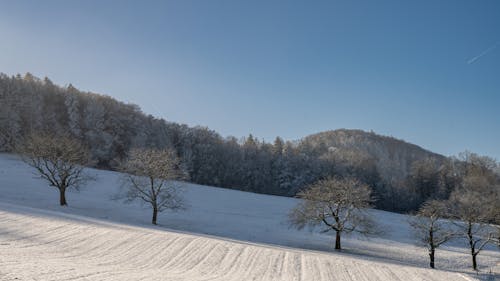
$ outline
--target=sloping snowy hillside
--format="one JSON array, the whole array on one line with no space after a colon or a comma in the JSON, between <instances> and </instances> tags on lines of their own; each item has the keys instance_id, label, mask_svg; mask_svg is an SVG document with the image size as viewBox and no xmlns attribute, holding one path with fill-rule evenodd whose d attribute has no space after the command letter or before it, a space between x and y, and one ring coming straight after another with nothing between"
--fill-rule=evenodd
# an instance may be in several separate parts
<instances>
[{"instance_id":1,"label":"sloping snowy hillside","mask_svg":"<svg viewBox=\"0 0 500 281\"><path fill-rule=\"evenodd\" d=\"M161 213L158 227L149 226L150 210L137 205L128 205L110 199L118 192L120 174L111 172L88 170L98 178L79 192L69 192L68 197L69 207L59 207L57 203L58 193L44 182L35 178L30 169L14 155L0 154L0 280L404 280L472 280L489 276L478 276L470 272L467 251L459 240L437 252L437 270L427 270L427 254L424 248L415 246L406 216L382 211L373 211L385 232L378 237L370 238L352 237L344 239L345 252L332 253L332 236L290 229L286 223L287 211L297 203L296 199L277 197L203 186L186 185L185 196L189 204L189 209L175 213ZM500 254L491 249L480 254L479 259L481 270L486 272L500 261Z\"/></svg>"}]
</instances>

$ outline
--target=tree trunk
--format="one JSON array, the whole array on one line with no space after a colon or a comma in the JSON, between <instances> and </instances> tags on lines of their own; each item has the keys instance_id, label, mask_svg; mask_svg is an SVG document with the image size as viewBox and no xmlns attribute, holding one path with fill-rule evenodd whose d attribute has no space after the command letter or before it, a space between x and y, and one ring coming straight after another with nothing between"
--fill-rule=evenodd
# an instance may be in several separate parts
<instances>
[{"instance_id":1,"label":"tree trunk","mask_svg":"<svg viewBox=\"0 0 500 281\"><path fill-rule=\"evenodd\" d=\"M433 248L432 247L429 251L430 263L430 267L434 269L435 267L435 249Z\"/></svg>"},{"instance_id":2,"label":"tree trunk","mask_svg":"<svg viewBox=\"0 0 500 281\"><path fill-rule=\"evenodd\" d=\"M154 177L149 177L150 180L151 198L152 199L151 203L153 210L152 223L153 225L157 225L157 218L158 210L157 199L157 195L155 191L154 184Z\"/></svg>"},{"instance_id":3,"label":"tree trunk","mask_svg":"<svg viewBox=\"0 0 500 281\"><path fill-rule=\"evenodd\" d=\"M472 260L472 264L473 270L477 270L477 264L476 257L477 253L475 251L475 245L473 240L472 227L472 223L470 222L468 222L467 237L468 235L469 244L471 252Z\"/></svg>"},{"instance_id":4,"label":"tree trunk","mask_svg":"<svg viewBox=\"0 0 500 281\"><path fill-rule=\"evenodd\" d=\"M157 218L158 210L156 206L154 206L153 209L152 224L157 225Z\"/></svg>"},{"instance_id":5,"label":"tree trunk","mask_svg":"<svg viewBox=\"0 0 500 281\"><path fill-rule=\"evenodd\" d=\"M65 188L61 188L59 189L60 199L60 206L67 206L67 203L65 195Z\"/></svg>"},{"instance_id":6,"label":"tree trunk","mask_svg":"<svg viewBox=\"0 0 500 281\"><path fill-rule=\"evenodd\" d=\"M335 248L337 250L341 250L341 238L340 231L337 231L336 233Z\"/></svg>"},{"instance_id":7,"label":"tree trunk","mask_svg":"<svg viewBox=\"0 0 500 281\"><path fill-rule=\"evenodd\" d=\"M434 261L435 257L435 252L434 235L434 229L432 226L429 230L429 243L430 247L429 251L430 261L430 267L434 269L435 267Z\"/></svg>"}]
</instances>

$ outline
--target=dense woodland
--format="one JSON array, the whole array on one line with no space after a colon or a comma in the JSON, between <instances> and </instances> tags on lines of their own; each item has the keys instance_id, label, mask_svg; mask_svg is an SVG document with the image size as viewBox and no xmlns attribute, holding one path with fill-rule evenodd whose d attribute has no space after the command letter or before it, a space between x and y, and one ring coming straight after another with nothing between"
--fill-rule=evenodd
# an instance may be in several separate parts
<instances>
[{"instance_id":1,"label":"dense woodland","mask_svg":"<svg viewBox=\"0 0 500 281\"><path fill-rule=\"evenodd\" d=\"M71 85L63 87L54 84L48 78L40 79L29 74L10 77L4 74L0 74L0 151L14 152L27 136L35 132L76 138L83 142L90 150L95 168L119 170L119 164L133 148L174 149L189 175L189 181L196 183L277 195L294 196L306 186L320 179L332 176L356 178L370 186L374 191L376 208L395 211L414 211L428 198L447 199L453 191L468 184L465 180L472 170L483 169L489 185L499 187L498 164L490 158L467 153L451 158L432 153L412 144L393 138L357 130L340 130L325 132L309 136L297 141L286 141L278 137L271 143L250 136L239 139L234 137L223 137L214 131L204 127L191 127L163 120L143 113L137 105L123 103L104 95L80 91Z\"/></svg>"}]
</instances>

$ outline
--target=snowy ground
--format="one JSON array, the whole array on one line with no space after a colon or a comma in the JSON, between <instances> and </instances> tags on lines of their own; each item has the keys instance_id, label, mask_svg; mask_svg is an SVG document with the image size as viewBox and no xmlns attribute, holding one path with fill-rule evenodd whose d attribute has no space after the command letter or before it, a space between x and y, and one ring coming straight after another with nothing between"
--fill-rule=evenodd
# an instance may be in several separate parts
<instances>
[{"instance_id":1,"label":"snowy ground","mask_svg":"<svg viewBox=\"0 0 500 281\"><path fill-rule=\"evenodd\" d=\"M203 186L187 185L185 195L190 206L187 210L176 213L161 213L159 219L160 227L149 226L151 211L138 205L127 205L110 199L117 193L119 174L105 171L88 170L98 178L79 192L69 192L68 197L69 208L57 206L58 194L41 180L35 179L30 169L13 155L0 154L0 280L404 280L469 280L494 278L486 273L491 269L499 271L500 253L493 248L481 253L478 260L483 275L476 275L469 270L470 262L462 240L437 251L437 267L441 270L429 270L426 250L415 245L406 216L382 211L372 211L386 232L375 238L350 237L343 240L344 252L333 253L331 235L289 229L286 223L286 213L297 203L295 199L255 194Z\"/></svg>"}]
</instances>

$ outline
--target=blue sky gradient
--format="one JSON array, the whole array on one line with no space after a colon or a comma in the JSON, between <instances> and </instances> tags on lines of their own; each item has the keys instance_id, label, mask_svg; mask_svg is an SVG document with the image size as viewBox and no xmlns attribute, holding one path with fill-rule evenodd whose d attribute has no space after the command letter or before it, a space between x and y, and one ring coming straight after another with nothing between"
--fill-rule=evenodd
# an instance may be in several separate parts
<instances>
[{"instance_id":1,"label":"blue sky gradient","mask_svg":"<svg viewBox=\"0 0 500 281\"><path fill-rule=\"evenodd\" d=\"M138 104L146 112L175 122L206 126L225 135L243 136L251 133L270 142L277 134L287 139L297 139L311 133L338 128L356 128L393 136L445 155L455 154L466 149L500 159L500 1L297 1L62 1L40 1L0 0L0 71L9 74L30 72L39 77L47 76L62 86L71 83L80 89L107 94L121 100Z\"/></svg>"}]
</instances>

